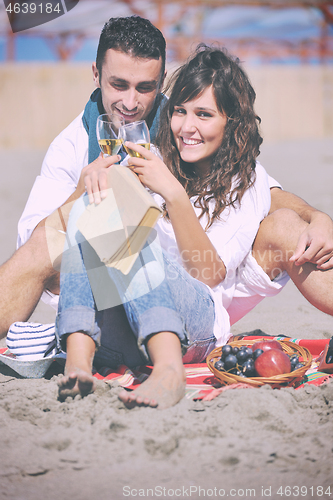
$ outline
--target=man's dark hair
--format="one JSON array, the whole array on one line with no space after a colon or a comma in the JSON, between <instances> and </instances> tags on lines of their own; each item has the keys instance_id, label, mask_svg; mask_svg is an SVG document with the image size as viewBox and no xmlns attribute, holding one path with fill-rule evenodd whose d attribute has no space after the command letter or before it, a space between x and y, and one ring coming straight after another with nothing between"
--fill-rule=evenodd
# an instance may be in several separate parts
<instances>
[{"instance_id":1,"label":"man's dark hair","mask_svg":"<svg viewBox=\"0 0 333 500\"><path fill-rule=\"evenodd\" d=\"M165 71L166 47L166 43L161 31L154 26L149 20L136 16L124 17L110 18L103 28L100 36L96 59L96 65L99 72L99 76L101 79L102 67L106 51L110 49L118 50L135 57L150 59L157 59L162 58L161 80Z\"/></svg>"}]
</instances>

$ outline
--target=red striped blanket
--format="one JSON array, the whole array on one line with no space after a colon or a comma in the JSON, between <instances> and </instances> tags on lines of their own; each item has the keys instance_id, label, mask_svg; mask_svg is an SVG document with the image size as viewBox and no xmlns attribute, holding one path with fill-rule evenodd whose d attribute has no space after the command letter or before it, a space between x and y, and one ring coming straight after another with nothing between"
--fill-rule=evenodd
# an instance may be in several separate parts
<instances>
[{"instance_id":1,"label":"red striped blanket","mask_svg":"<svg viewBox=\"0 0 333 500\"><path fill-rule=\"evenodd\" d=\"M218 380L209 369L205 362L200 364L189 364L185 366L187 382L186 387L186 398L190 399L211 400L223 391L238 388L250 388L249 384L244 383L228 385L222 387ZM313 361L311 367L306 373L302 382L298 384L297 389L307 384L321 385L329 381L333 376L333 374L328 374L317 371L318 364L317 360L319 356L324 350L330 339L293 339L285 337L268 337L271 339L289 340L307 348L311 353L313 357ZM116 381L123 387L127 389L132 390L146 379L153 369L148 366L143 366L136 370L132 370L123 365L116 370L108 368L99 369L94 375L97 379L108 381ZM252 340L262 338L262 334L258 336L242 336L242 340ZM0 349L0 353L7 355L8 348ZM59 373L58 370L53 373ZM13 355L8 356L13 358ZM50 367L51 372L53 367Z\"/></svg>"},{"instance_id":2,"label":"red striped blanket","mask_svg":"<svg viewBox=\"0 0 333 500\"><path fill-rule=\"evenodd\" d=\"M195 399L208 400L212 399L222 392L226 390L238 388L249 388L250 386L246 384L234 384L221 387L220 383L209 369L205 363L200 364L189 364L185 366L187 382L186 389L186 399ZM322 372L318 372L316 360L323 351L325 347L328 343L330 339L294 339L283 337L268 337L271 339L289 340L307 348L311 353L313 357L312 367L307 371L303 380L297 387L298 389L306 384L320 385L329 381L333 376ZM132 370L122 364L116 371L108 368L104 368L94 375L95 377L102 380L115 380L123 387L129 389L133 389L147 378L151 372L152 368L148 366L141 367L137 370ZM242 340L251 340L263 337L261 336L250 336L246 337L242 337Z\"/></svg>"}]
</instances>

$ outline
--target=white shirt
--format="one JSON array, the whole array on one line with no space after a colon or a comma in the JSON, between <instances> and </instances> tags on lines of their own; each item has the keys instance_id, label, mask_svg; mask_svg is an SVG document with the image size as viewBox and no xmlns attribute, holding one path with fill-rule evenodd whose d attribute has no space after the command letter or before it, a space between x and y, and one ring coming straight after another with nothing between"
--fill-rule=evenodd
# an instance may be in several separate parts
<instances>
[{"instance_id":1,"label":"white shirt","mask_svg":"<svg viewBox=\"0 0 333 500\"><path fill-rule=\"evenodd\" d=\"M49 215L65 202L76 189L82 169L88 164L88 135L82 123L83 111L74 121L57 136L50 146L44 159L40 175L36 178L23 213L18 224L18 232L17 247L21 246L28 240L38 223ZM281 187L273 178L269 177L263 168L258 163L257 170L257 179L255 185L244 194L241 210L237 211L231 209L226 226L221 222L215 223L212 228L208 231L208 235L216 248L227 269L227 277L223 284L212 292L217 304L217 321L215 331L218 338L218 329L225 330L226 315L221 308L226 308L231 297L234 284L229 278L251 247L260 222L268 214L270 203L269 187ZM165 248L176 258L180 259L175 248L175 239L170 238L169 232L171 225L165 221L161 221L159 231ZM57 309L58 296L44 293L42 299ZM201 223L205 226L205 220L201 219ZM237 251L228 250L235 247ZM252 198L258 202L252 203Z\"/></svg>"},{"instance_id":2,"label":"white shirt","mask_svg":"<svg viewBox=\"0 0 333 500\"><path fill-rule=\"evenodd\" d=\"M88 135L83 125L82 119L83 111L72 123L59 134L51 144L47 152L43 162L40 175L36 179L31 191L23 213L18 224L18 232L17 247L21 246L28 240L38 223L49 215L65 202L76 189L82 169L88 165Z\"/></svg>"},{"instance_id":3,"label":"white shirt","mask_svg":"<svg viewBox=\"0 0 333 500\"><path fill-rule=\"evenodd\" d=\"M271 203L269 177L264 168L257 162L255 183L244 193L240 207L238 203L235 208L229 207L223 211L219 220L215 221L207 231L207 235L214 246L227 271L224 281L214 288L208 288L214 300L215 306L215 313L214 334L217 340L217 346L225 344L231 335L230 330L229 316L227 310L232 300L236 284L236 275L238 267L250 252L261 221L267 216ZM161 246L172 258L182 264L182 260L177 246L176 239L172 225L169 221L163 218L158 223L156 227ZM198 220L204 229L207 223L207 215ZM191 202L197 216L201 214L201 209L194 206L195 197ZM157 203L162 205L163 200L158 194L153 194ZM211 212L214 207L214 202L211 202ZM207 268L210 264L208 255Z\"/></svg>"},{"instance_id":4,"label":"white shirt","mask_svg":"<svg viewBox=\"0 0 333 500\"><path fill-rule=\"evenodd\" d=\"M21 217L18 224L18 228L17 249L21 246L28 240L38 223L49 215L66 201L76 188L83 168L88 165L88 135L82 123L83 111L74 121L57 136L51 144L47 152L43 162L40 175L36 179ZM270 187L281 187L279 183L272 178L268 176Z\"/></svg>"}]
</instances>

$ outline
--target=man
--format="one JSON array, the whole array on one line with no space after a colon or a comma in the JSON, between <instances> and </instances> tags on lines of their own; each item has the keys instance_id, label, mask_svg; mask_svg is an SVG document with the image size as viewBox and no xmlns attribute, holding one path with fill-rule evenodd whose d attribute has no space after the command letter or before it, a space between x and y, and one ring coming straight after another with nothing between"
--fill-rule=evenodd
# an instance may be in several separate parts
<instances>
[{"instance_id":1,"label":"man","mask_svg":"<svg viewBox=\"0 0 333 500\"><path fill-rule=\"evenodd\" d=\"M56 210L60 207L70 207L85 191L85 176L92 176L101 166L107 168L118 161L118 157L100 158L95 129L97 116L106 112L116 112L128 121L145 119L150 127L151 138L153 142L157 129L160 107L165 98L160 92L165 78L165 41L162 33L147 20L135 16L127 18L110 19L103 28L100 38L96 61L92 66L93 76L97 89L92 95L85 109L52 143L43 162L41 175L37 177L23 214L19 222L18 251L0 269L0 279L2 286L0 305L1 316L0 325L0 335L5 336L12 322L27 320L35 308L43 292L43 298L56 308L59 289L59 273L54 270L49 255L48 246L45 235L45 220L51 214L59 218ZM60 224L58 230L65 229Z\"/></svg>"},{"instance_id":2,"label":"man","mask_svg":"<svg viewBox=\"0 0 333 500\"><path fill-rule=\"evenodd\" d=\"M66 209L59 212L58 207L69 208L87 189L91 200L100 201L99 184L105 182L105 169L119 160L117 156L106 158L100 157L95 132L96 117L103 112L114 112L130 121L145 119L149 125L153 142L159 120L159 110L164 98L160 92L163 84L165 73L165 41L162 34L147 20L135 17L110 19L103 28L98 47L96 62L92 66L94 81L97 87L85 109L52 143L44 160L41 174L36 181L19 224L18 250L0 269L0 279L2 290L0 301L0 335L5 336L11 323L29 319L41 296L56 308L59 290L59 273L53 268L45 233L45 219L51 217L58 219L58 229L63 232L66 228ZM313 294L309 286L304 287L304 265L309 269L308 273L317 268L322 271L333 267L333 223L327 215L317 211L296 196L281 190L278 183L271 178L272 217L268 217L262 224L254 246L254 255L272 280L278 274L276 261L266 249L280 251L281 235L288 234L287 222L292 215L291 224L296 224L298 230L291 232L298 237L292 247L295 251L291 259L285 248L280 267L290 275L300 290L312 303L325 312L332 314L332 294ZM256 294L248 302L248 306L240 308L235 300L235 307L229 311L232 324L240 318L238 311L242 310L242 316L256 305L263 297Z\"/></svg>"}]
</instances>

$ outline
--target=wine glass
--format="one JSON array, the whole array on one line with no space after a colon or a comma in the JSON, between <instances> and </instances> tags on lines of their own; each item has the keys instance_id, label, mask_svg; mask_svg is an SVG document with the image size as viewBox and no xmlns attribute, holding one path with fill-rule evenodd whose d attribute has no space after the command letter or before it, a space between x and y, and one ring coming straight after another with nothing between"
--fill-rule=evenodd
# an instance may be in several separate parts
<instances>
[{"instance_id":1,"label":"wine glass","mask_svg":"<svg viewBox=\"0 0 333 500\"><path fill-rule=\"evenodd\" d=\"M150 138L149 129L145 121L141 120L125 124L120 127L119 132L119 138L124 142L129 141L142 146L149 151L150 147ZM137 152L129 148L124 144L124 147L127 153L132 157L144 158L144 156Z\"/></svg>"},{"instance_id":2,"label":"wine glass","mask_svg":"<svg viewBox=\"0 0 333 500\"><path fill-rule=\"evenodd\" d=\"M98 116L96 126L96 133L99 146L104 156L109 156L116 155L120 149L122 145L122 140L119 136L119 130L121 126L125 123L122 117L118 115L114 114L102 114Z\"/></svg>"}]
</instances>

